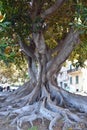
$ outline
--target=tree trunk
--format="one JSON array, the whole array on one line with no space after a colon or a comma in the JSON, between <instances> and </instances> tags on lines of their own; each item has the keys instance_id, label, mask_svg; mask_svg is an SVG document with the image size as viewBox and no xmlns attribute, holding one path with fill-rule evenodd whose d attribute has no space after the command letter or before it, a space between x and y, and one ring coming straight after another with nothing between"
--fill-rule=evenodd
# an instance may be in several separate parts
<instances>
[{"instance_id":1,"label":"tree trunk","mask_svg":"<svg viewBox=\"0 0 87 130\"><path fill-rule=\"evenodd\" d=\"M44 118L50 121L49 128L49 130L53 130L54 125L55 127L56 122L61 119L64 123L62 130L63 129L64 130L66 127L74 125L74 126L76 130L77 122L85 124L86 127L87 123L85 119L86 119L87 109L87 100L86 102L87 97L85 97L78 95L72 94L68 92L57 86L56 81L56 74L60 69L62 64L69 55L73 49L76 42L77 44L78 34L71 31L65 39L64 41L66 44L62 46L64 48L59 53L57 57L49 61L48 59L47 48L44 42L44 40L43 36L41 32L39 33L33 34L33 38L34 42L37 47L37 49L34 55L36 60L36 61L31 57L28 55L27 59L28 61L29 69L29 73L31 77L29 82L26 83L21 87L17 90L13 92L5 94L0 94L0 103L1 101L0 110L0 116L5 117L9 119L11 125L16 124L17 128L17 130L21 130L22 128L22 123L25 122L30 122L31 126L33 126L33 121L39 118L41 118L43 123Z\"/></svg>"},{"instance_id":2,"label":"tree trunk","mask_svg":"<svg viewBox=\"0 0 87 130\"><path fill-rule=\"evenodd\" d=\"M7 118L12 126L16 125L17 126L17 130L21 130L22 128L22 123L26 122L30 122L31 126L33 126L33 121L39 118L43 123L44 118L50 121L49 128L49 130L53 130L54 125L55 127L56 122L61 119L64 123L63 129L70 126L71 126L72 128L73 124L76 130L77 123L81 123L85 124L86 129L87 127L86 117L87 111L87 100L86 102L87 97L82 97L84 96L72 94L58 87L55 87L50 81L46 81L46 83L44 84L40 81L35 85L34 83L34 86L31 80L30 81L26 83L23 87L13 92L5 94L0 94L0 103L1 101L0 110L0 116Z\"/></svg>"}]
</instances>

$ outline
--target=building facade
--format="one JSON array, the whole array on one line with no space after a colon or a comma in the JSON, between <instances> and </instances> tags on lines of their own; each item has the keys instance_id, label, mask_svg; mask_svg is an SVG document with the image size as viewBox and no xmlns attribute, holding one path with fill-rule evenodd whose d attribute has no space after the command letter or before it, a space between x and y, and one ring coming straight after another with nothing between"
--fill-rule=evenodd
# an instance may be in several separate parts
<instances>
[{"instance_id":1,"label":"building facade","mask_svg":"<svg viewBox=\"0 0 87 130\"><path fill-rule=\"evenodd\" d=\"M67 61L69 62L67 62L65 67L62 67L62 68L59 74L57 79L58 85L59 86L63 88L68 91L72 92L72 93L84 91L85 92L87 92L87 82L86 84L87 80L87 68L86 67L84 68L79 67L77 68L72 65L71 62Z\"/></svg>"}]
</instances>

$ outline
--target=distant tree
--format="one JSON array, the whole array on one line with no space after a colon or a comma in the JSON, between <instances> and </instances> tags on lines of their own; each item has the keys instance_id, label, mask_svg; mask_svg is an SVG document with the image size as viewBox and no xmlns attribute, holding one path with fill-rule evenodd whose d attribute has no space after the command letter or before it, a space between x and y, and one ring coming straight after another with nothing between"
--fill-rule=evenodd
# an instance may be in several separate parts
<instances>
[{"instance_id":1,"label":"distant tree","mask_svg":"<svg viewBox=\"0 0 87 130\"><path fill-rule=\"evenodd\" d=\"M85 120L81 118L84 114L80 113L79 116L71 110L78 110L79 112L83 112L87 113L86 97L83 97L68 93L58 86L56 80L58 74L63 64L70 55L73 50L81 43L82 44L85 39L87 31L87 2L80 0L73 0L69 1L63 0L21 0L5 0L1 3L3 3L2 14L6 14L6 18L2 21L1 27L2 33L5 33L5 29L3 29L9 25L3 22L7 21L10 22L10 28L8 31L9 36L13 36L13 38L20 47L27 60L30 78L30 81L23 85L23 87L18 89L13 95L8 96L8 98L5 97L4 105L2 105L3 111L5 107L9 107L9 103L12 108L9 114L9 110L7 113L3 112L5 116L9 115L8 118L10 118L13 124L17 122L17 127L19 130L23 122L28 121L32 122L34 120L38 118L42 118L43 117L51 121L49 125L49 130L52 130L55 122L61 118L64 120L64 124L63 129L69 125L75 124L76 129L76 122L81 122L87 124Z\"/></svg>"},{"instance_id":2,"label":"distant tree","mask_svg":"<svg viewBox=\"0 0 87 130\"><path fill-rule=\"evenodd\" d=\"M0 61L0 83L6 83L15 85L16 84L22 85L24 81L25 82L29 80L28 72L27 74L27 68L28 70L26 62L24 63L21 62L21 63L20 67L16 67L18 66L13 63L9 63L8 65L6 64L2 61ZM20 83L17 82L21 81L20 82Z\"/></svg>"}]
</instances>

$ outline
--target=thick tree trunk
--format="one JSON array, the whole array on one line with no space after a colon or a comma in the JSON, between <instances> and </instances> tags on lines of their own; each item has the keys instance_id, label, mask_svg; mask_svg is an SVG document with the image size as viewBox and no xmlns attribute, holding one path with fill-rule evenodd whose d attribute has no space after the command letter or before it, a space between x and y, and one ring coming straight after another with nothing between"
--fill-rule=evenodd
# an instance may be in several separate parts
<instances>
[{"instance_id":1,"label":"thick tree trunk","mask_svg":"<svg viewBox=\"0 0 87 130\"><path fill-rule=\"evenodd\" d=\"M4 117L9 120L10 120L10 125L14 126L15 125L17 126L17 130L22 130L22 123L26 122L30 122L31 126L33 126L33 121L39 118L40 119L41 119L43 123L44 119L44 118L50 121L49 128L49 130L53 130L54 125L55 127L56 122L61 119L64 123L63 128L61 129L66 130L64 129L74 125L75 130L76 129L77 123L83 123L87 129L87 123L85 119L87 118L86 116L87 112L87 100L86 102L87 97L83 97L78 95L72 94L56 86L53 85L51 80L47 80L45 75L45 80L42 79L43 76L44 78L44 73L42 73L42 68L43 70L42 66L39 71L39 73L36 84L32 82L32 79L28 82L21 88L13 92L5 94L0 94L0 116Z\"/></svg>"},{"instance_id":2,"label":"thick tree trunk","mask_svg":"<svg viewBox=\"0 0 87 130\"><path fill-rule=\"evenodd\" d=\"M77 123L82 123L86 126L84 127L87 128L87 121L86 123L87 117L87 99L86 95L85 97L78 95L72 94L63 90L62 88L58 87L56 81L57 75L56 75L60 70L63 64L75 47L79 42L78 35L79 37L79 32L72 29L71 28L70 32L66 33L66 37L61 40L58 44L56 48L52 49L52 50L46 46L43 34L43 21L51 15L56 11L57 12L66 0L60 0L52 1L53 5L50 7L44 11L44 7L46 6L46 8L47 8L46 1L42 0L43 1L37 0L32 0L31 2L26 1L28 5L26 6L24 16L27 16L27 19L24 18L23 21L27 22L28 17L30 22L32 19L32 23L29 25L32 26L32 31L29 31L30 37L32 40L29 41L30 45L25 44L26 39L22 39L24 38L24 32L22 38L22 34L21 32L18 36L19 40L19 44L21 48L22 52L23 51L27 58L29 70L28 70L30 78L30 81L26 83L21 87L15 91L10 93L11 92L5 93L0 93L0 115L1 117L5 117L6 121L9 120L11 126L15 125L17 126L17 130L22 130L22 123L27 122L29 122L33 127L33 121L39 118L41 119L43 124L44 118L50 121L49 126L49 130L53 130L53 128L58 121L60 120L62 121L64 125L63 124L62 130L66 129L70 126L74 125L74 129L77 129ZM54 51L56 55L56 56L53 57ZM24 25L22 26L27 27L25 23ZM29 7L28 9L27 11L27 7ZM42 7L40 6L43 5ZM31 10L30 12L28 11ZM31 20L30 19L31 16Z\"/></svg>"},{"instance_id":3,"label":"thick tree trunk","mask_svg":"<svg viewBox=\"0 0 87 130\"><path fill-rule=\"evenodd\" d=\"M56 87L53 85L52 85L50 81L46 82L45 86L43 83L39 82L38 86L32 86L31 80L30 82L26 83L20 90L20 88L14 92L8 93L4 95L4 93L2 94L0 94L0 116L4 117L9 119L12 126L15 125L17 126L17 130L21 130L22 128L22 123L25 122L30 122L31 126L33 126L33 121L39 118L41 118L43 123L43 120L44 118L50 121L49 128L49 130L53 130L53 126L54 127L56 122L61 119L64 123L65 124L62 129L63 129L69 126L73 126L74 124L74 128L77 124L77 123L81 123L85 124L86 129L87 127L87 123L85 119L87 118L87 100L86 102L87 97L85 97L78 95L72 94L60 88ZM39 87L40 86L42 87Z\"/></svg>"},{"instance_id":4,"label":"thick tree trunk","mask_svg":"<svg viewBox=\"0 0 87 130\"><path fill-rule=\"evenodd\" d=\"M29 73L31 77L29 82L26 83L20 88L14 92L9 93L0 95L0 116L5 117L9 119L11 125L16 124L17 128L17 130L21 130L22 128L22 123L25 122L30 122L31 126L33 126L33 121L39 118L41 118L43 123L44 118L50 121L49 128L49 130L53 130L53 126L54 127L56 122L61 119L64 123L64 125L62 129L64 130L66 127L71 126L74 124L75 130L76 128L77 122L80 123L87 125L86 119L87 109L87 103L86 101L87 97L78 96L74 94L71 94L58 87L56 83L56 74L60 69L62 64L69 55L72 50L77 42L78 37L78 33L75 32L75 33L71 31L64 40L65 44L62 45L62 49L57 56L53 59L53 58L49 61L47 57L48 57L47 48L44 41L44 38L41 32L33 34L33 39L34 43L37 48L33 54L33 58L28 52L27 58L29 67ZM22 45L22 49L25 49L25 54L27 50Z\"/></svg>"}]
</instances>

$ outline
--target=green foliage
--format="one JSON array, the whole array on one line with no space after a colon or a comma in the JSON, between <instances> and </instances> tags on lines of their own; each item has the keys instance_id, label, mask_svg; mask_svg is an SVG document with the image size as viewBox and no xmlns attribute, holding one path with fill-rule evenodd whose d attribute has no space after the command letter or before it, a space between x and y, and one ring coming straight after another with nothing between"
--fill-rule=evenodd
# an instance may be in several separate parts
<instances>
[{"instance_id":1,"label":"green foliage","mask_svg":"<svg viewBox=\"0 0 87 130\"><path fill-rule=\"evenodd\" d=\"M17 69L21 69L22 71L22 66L20 66L24 64L24 66L26 66L26 62L23 54L20 50L19 46L16 44L15 45L15 40L13 38L7 37L2 37L0 40L0 61L3 60L7 66L11 63L13 63L19 68Z\"/></svg>"},{"instance_id":2,"label":"green foliage","mask_svg":"<svg viewBox=\"0 0 87 130\"><path fill-rule=\"evenodd\" d=\"M3 34L9 36L10 35L12 39L12 35L15 31L17 34L21 34L21 38L22 37L26 43L28 42L24 39L26 39L32 35L32 32L38 32L43 29L43 25L45 22L46 26L46 30L44 30L45 40L45 41L49 48L51 48L51 49L56 47L58 43L58 41L64 38L71 27L72 26L73 26L81 32L81 35L84 35L84 38L82 40L84 45L80 44L84 47L79 46L79 52L83 53L82 52L82 51L85 53L84 56L86 59L87 52L85 48L87 47L85 44L87 44L85 41L86 37L84 33L86 34L87 32L87 5L85 1L81 0L77 2L77 0L72 0L64 2L66 3L53 15L49 17L51 18L45 19L43 20L40 16L41 12L42 13L53 4L54 4L55 0L49 1L49 0L42 2L42 0L38 0L38 5L41 5L41 3L45 3L38 9L37 17L34 18L34 14L32 12L34 12L34 9L32 10L30 6L29 5L30 0L8 0L1 0L0 3L0 12L1 10L3 15L6 14L4 21L1 23L0 24L0 31L5 31L9 26L11 31L8 33ZM0 42L1 45L1 43L3 44L1 51L1 58L6 61L11 61L12 63L12 59L16 65L18 62L18 67L21 63L23 54L19 53L19 46L17 50L15 49L15 45L13 46L8 44L4 44L4 40L3 42ZM78 57L77 55L81 56L80 55L78 52L78 47L74 52L71 59L76 57L77 59ZM7 46L11 46L12 50L10 53L6 54L4 53ZM19 39L16 39L15 43L19 42L17 40ZM79 59L83 59L81 58L79 58ZM2 56L3 53L3 58ZM6 22L7 21L9 22Z\"/></svg>"},{"instance_id":3,"label":"green foliage","mask_svg":"<svg viewBox=\"0 0 87 130\"><path fill-rule=\"evenodd\" d=\"M35 32L35 33L40 31L43 27L42 28L44 21L41 17L37 17L33 22L34 26L35 26L33 32Z\"/></svg>"},{"instance_id":4,"label":"green foliage","mask_svg":"<svg viewBox=\"0 0 87 130\"><path fill-rule=\"evenodd\" d=\"M6 12L4 11L3 2L0 1L0 33L7 30L10 24L10 22L5 21L6 17Z\"/></svg>"},{"instance_id":5,"label":"green foliage","mask_svg":"<svg viewBox=\"0 0 87 130\"><path fill-rule=\"evenodd\" d=\"M70 22L69 25L73 26L77 29L80 30L81 34L84 33L86 33L87 35L87 7L85 6L86 5L81 2L77 2L75 5L76 10L74 16L74 20L71 24Z\"/></svg>"},{"instance_id":6,"label":"green foliage","mask_svg":"<svg viewBox=\"0 0 87 130\"><path fill-rule=\"evenodd\" d=\"M36 126L32 126L34 127L27 129L30 130L38 130L38 127Z\"/></svg>"},{"instance_id":7,"label":"green foliage","mask_svg":"<svg viewBox=\"0 0 87 130\"><path fill-rule=\"evenodd\" d=\"M6 18L5 19L6 21L10 21L12 29L13 27L14 29L14 30L20 33L21 32L24 36L30 34L28 33L32 30L31 27L32 26L31 23L32 23L31 19L29 15L27 15L26 11L30 10L29 9L29 7L27 3L26 5L27 0L23 0L19 1L13 0L15 1L10 0L6 1L8 0L3 0L5 1L2 0L3 7L4 11L6 14ZM29 0L28 1L29 3Z\"/></svg>"},{"instance_id":8,"label":"green foliage","mask_svg":"<svg viewBox=\"0 0 87 130\"><path fill-rule=\"evenodd\" d=\"M9 28L10 24L10 22L4 22L0 23L0 33L3 32L4 32Z\"/></svg>"},{"instance_id":9,"label":"green foliage","mask_svg":"<svg viewBox=\"0 0 87 130\"><path fill-rule=\"evenodd\" d=\"M13 46L14 48L14 44L12 44L13 40L13 39L6 37L2 37L0 40L0 60L3 60L7 65L9 61L10 62L13 62L14 61L15 53L12 49Z\"/></svg>"},{"instance_id":10,"label":"green foliage","mask_svg":"<svg viewBox=\"0 0 87 130\"><path fill-rule=\"evenodd\" d=\"M84 40L79 44L77 48L75 48L75 49L71 54L69 58L70 61L72 61L72 64L77 67L81 66L79 67L85 67L85 64L84 63L87 58L87 40L86 39L82 39ZM77 59L77 62L74 63L74 59Z\"/></svg>"}]
</instances>

